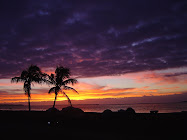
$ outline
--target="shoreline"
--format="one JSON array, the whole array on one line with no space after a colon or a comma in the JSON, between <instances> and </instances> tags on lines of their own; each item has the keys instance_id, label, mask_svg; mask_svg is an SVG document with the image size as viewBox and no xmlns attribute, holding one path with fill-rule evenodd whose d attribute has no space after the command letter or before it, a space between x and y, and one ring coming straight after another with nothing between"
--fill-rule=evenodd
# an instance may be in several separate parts
<instances>
[{"instance_id":1,"label":"shoreline","mask_svg":"<svg viewBox=\"0 0 187 140\"><path fill-rule=\"evenodd\" d=\"M0 109L0 112L29 112L28 110L27 109L23 110L19 109L15 110L17 109ZM160 112L159 109L157 114L173 114L178 113L176 114L181 113L187 113L187 111L185 110L178 111L172 112ZM148 112L136 112L136 114L150 114L152 113L150 112L155 110L151 110ZM46 110L39 109L37 110L31 110L30 112L42 112L46 112ZM83 111L86 113L97 113L101 114L104 112L102 111L98 112L90 111ZM118 113L119 110L115 111L111 111L114 113Z\"/></svg>"},{"instance_id":2,"label":"shoreline","mask_svg":"<svg viewBox=\"0 0 187 140\"><path fill-rule=\"evenodd\" d=\"M123 110L125 110L130 107L134 109L136 112L137 113L150 113L151 110L156 110L160 111L157 113L172 113L176 112L187 111L187 104L185 103L170 103L172 104L164 103L151 104L143 103L145 104L140 103L138 104L87 104L89 105L81 104L75 104L74 107L79 108L80 108L85 112L97 112L102 113L105 109L109 109L115 112L122 109ZM28 105L21 105L21 104L17 106L16 104L16 106L9 104L11 105L5 106L7 105L0 106L0 110L20 111L27 111L28 109ZM32 105L31 108L32 111L45 111L53 106L51 105ZM56 105L56 108L60 110L63 108L68 107L67 103L66 105L61 104L63 105Z\"/></svg>"}]
</instances>

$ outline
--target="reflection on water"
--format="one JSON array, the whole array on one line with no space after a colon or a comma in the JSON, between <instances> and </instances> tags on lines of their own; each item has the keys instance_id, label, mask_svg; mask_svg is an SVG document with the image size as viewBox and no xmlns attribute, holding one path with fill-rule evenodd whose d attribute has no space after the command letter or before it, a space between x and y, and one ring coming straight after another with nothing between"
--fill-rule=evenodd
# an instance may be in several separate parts
<instances>
[{"instance_id":1,"label":"reflection on water","mask_svg":"<svg viewBox=\"0 0 187 140\"><path fill-rule=\"evenodd\" d=\"M176 112L187 111L187 104L186 102L182 102L180 103L173 103L149 104L78 104L76 105L75 103L74 107L76 107L80 108L86 112L102 112L106 109L109 109L113 111L117 111L120 109L124 109L125 111L128 107L132 107L137 113L149 113L151 109L152 110L159 110L159 113L165 113ZM28 109L27 105L16 105L18 106L11 105L7 106L3 105L4 106L0 105L0 110L28 110ZM31 106L32 111L44 111L53 106L49 105L33 105ZM67 105L56 105L56 108L60 110L65 107L67 107Z\"/></svg>"}]
</instances>

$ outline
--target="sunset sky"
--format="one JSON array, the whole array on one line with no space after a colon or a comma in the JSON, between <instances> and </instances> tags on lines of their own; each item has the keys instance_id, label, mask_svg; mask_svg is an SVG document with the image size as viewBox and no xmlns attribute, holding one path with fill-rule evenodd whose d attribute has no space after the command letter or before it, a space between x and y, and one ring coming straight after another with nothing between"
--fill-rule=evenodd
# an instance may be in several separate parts
<instances>
[{"instance_id":1,"label":"sunset sky","mask_svg":"<svg viewBox=\"0 0 187 140\"><path fill-rule=\"evenodd\" d=\"M77 79L79 83L73 86L79 93L79 95L68 90L67 93L74 103L106 103L149 102L177 102L187 100L187 0L86 0L7 0L1 0L0 3L0 97L0 103L14 103L27 102L27 98L24 94L23 87L23 83L11 83L10 79L15 76L19 76L22 70L26 69L31 64L37 65L46 73L54 73L56 66L59 65L70 68L72 77ZM47 91L51 88L47 85L41 85L33 84L31 92L31 102L54 101L54 94L49 95ZM67 100L60 93L56 101Z\"/></svg>"}]
</instances>

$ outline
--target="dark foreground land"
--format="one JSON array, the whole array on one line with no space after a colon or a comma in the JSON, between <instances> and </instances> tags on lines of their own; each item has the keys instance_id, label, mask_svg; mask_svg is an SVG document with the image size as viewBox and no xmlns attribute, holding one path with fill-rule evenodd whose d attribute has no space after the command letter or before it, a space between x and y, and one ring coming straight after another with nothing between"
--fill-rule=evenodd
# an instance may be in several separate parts
<instances>
[{"instance_id":1,"label":"dark foreground land","mask_svg":"<svg viewBox=\"0 0 187 140\"><path fill-rule=\"evenodd\" d=\"M34 111L30 112L24 111L0 111L0 135L1 139L19 138L32 139L62 139L66 139L70 140L73 139L77 140L81 139L94 140L99 140L101 139L106 140L110 139L115 140L121 139L126 140L137 139L148 139L152 140L161 139L168 140L172 139L179 140L187 140L187 112L175 113L166 113L168 114L161 113L155 114L143 113L139 113L131 114L115 112L106 114L98 113L91 113L73 114L69 115L58 112L54 113L41 111Z\"/></svg>"}]
</instances>

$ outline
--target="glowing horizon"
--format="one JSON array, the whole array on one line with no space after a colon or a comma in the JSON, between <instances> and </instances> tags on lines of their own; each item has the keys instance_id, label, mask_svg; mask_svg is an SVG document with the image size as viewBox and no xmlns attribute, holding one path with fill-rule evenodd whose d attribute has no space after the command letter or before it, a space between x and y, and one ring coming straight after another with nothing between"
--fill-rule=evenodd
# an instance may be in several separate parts
<instances>
[{"instance_id":1,"label":"glowing horizon","mask_svg":"<svg viewBox=\"0 0 187 140\"><path fill-rule=\"evenodd\" d=\"M122 75L114 76L89 77L85 78L78 78L79 83L71 87L75 88L79 93L79 95L71 91L65 91L71 100L85 100L92 99L121 98L134 97L155 96L159 96L174 95L186 93L187 89L185 86L187 82L186 79L187 75L180 74L185 72L185 68L179 72L181 73L176 76L175 69L171 69L167 71L151 71L135 73L131 73ZM0 86L1 92L0 97L0 103L10 103L23 102L27 102L27 98L24 94L23 87L23 83L10 83L10 79L0 79ZM34 84L31 91L31 102L54 101L54 93L48 94L48 90L49 90L51 86ZM57 101L62 101L67 99L63 95L59 93L58 98L57 96ZM170 76L173 74L175 76Z\"/></svg>"}]
</instances>

